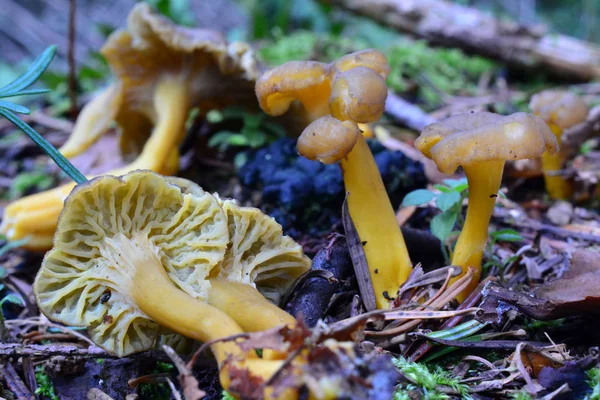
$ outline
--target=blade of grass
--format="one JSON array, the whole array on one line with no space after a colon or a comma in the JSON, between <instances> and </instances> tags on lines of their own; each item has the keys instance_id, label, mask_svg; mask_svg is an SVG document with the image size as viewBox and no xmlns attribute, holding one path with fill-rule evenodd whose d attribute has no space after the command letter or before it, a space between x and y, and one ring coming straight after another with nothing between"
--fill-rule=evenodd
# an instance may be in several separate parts
<instances>
[{"instance_id":1,"label":"blade of grass","mask_svg":"<svg viewBox=\"0 0 600 400\"><path fill-rule=\"evenodd\" d=\"M30 110L27 108L23 106L16 104L0 100L0 108L4 108L10 111L15 113L26 114L30 114Z\"/></svg>"},{"instance_id":2,"label":"blade of grass","mask_svg":"<svg viewBox=\"0 0 600 400\"><path fill-rule=\"evenodd\" d=\"M10 121L29 136L37 145L41 147L48 156L74 181L78 184L87 181L87 178L76 168L53 146L47 141L36 131L26 123L20 120L17 116L7 109L0 108L0 114Z\"/></svg>"}]
</instances>

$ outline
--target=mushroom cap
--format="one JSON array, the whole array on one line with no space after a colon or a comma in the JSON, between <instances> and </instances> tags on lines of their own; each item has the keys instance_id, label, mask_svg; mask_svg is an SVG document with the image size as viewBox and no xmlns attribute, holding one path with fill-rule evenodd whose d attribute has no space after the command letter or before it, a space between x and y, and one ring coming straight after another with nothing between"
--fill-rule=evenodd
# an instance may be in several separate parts
<instances>
[{"instance_id":1,"label":"mushroom cap","mask_svg":"<svg viewBox=\"0 0 600 400\"><path fill-rule=\"evenodd\" d=\"M127 29L114 32L108 39L101 51L122 86L123 96L123 106L119 109L116 120L121 129L121 146L124 153L138 153L149 135L156 116L153 104L153 95L155 86L163 77L179 77L184 80L190 93L190 107L198 107L206 109L251 99L253 95L253 88L258 72L257 64L249 45L241 43L227 43L222 32L204 29L194 29L178 26L165 17L154 12L148 4L143 2L135 5L129 15Z\"/></svg>"},{"instance_id":2,"label":"mushroom cap","mask_svg":"<svg viewBox=\"0 0 600 400\"><path fill-rule=\"evenodd\" d=\"M502 116L495 114L484 112L459 114L440 122L427 126L415 142L415 147L428 157L434 160L440 171L447 174L453 173L461 165L465 166L480 162L491 161L514 160L538 157L546 150L553 155L558 149L557 139L546 124L538 117L524 113L516 113L509 116Z\"/></svg>"},{"instance_id":3,"label":"mushroom cap","mask_svg":"<svg viewBox=\"0 0 600 400\"><path fill-rule=\"evenodd\" d=\"M311 260L303 252L302 246L288 236L283 235L282 227L275 219L263 213L257 208L240 206L232 200L219 200L227 217L229 230L230 242L223 260L213 272L211 276L247 284L256 288L268 299L277 304L297 278L311 268Z\"/></svg>"},{"instance_id":4,"label":"mushroom cap","mask_svg":"<svg viewBox=\"0 0 600 400\"><path fill-rule=\"evenodd\" d=\"M350 152L356 143L361 132L356 123L349 121L341 121L329 115L327 115L318 119L305 128L298 140L297 145L298 152L305 157L311 160L318 160L326 164L330 164L338 162Z\"/></svg>"},{"instance_id":5,"label":"mushroom cap","mask_svg":"<svg viewBox=\"0 0 600 400\"><path fill-rule=\"evenodd\" d=\"M333 66L332 71L336 72L345 72L357 67L365 67L376 71L383 79L387 79L390 72L390 67L384 54L379 51L372 49L366 49L346 55L333 62Z\"/></svg>"},{"instance_id":6,"label":"mushroom cap","mask_svg":"<svg viewBox=\"0 0 600 400\"><path fill-rule=\"evenodd\" d=\"M359 66L346 71L337 73L334 79L329 104L331 115L342 121L349 120L359 123L367 123L379 120L385 111L385 104L388 92L385 79L374 70L363 66Z\"/></svg>"},{"instance_id":7,"label":"mushroom cap","mask_svg":"<svg viewBox=\"0 0 600 400\"><path fill-rule=\"evenodd\" d=\"M533 113L539 116L548 123L554 124L563 129L565 129L585 121L589 111L588 107L581 97L569 91L557 90L546 90L532 96L529 106Z\"/></svg>"},{"instance_id":8,"label":"mushroom cap","mask_svg":"<svg viewBox=\"0 0 600 400\"><path fill-rule=\"evenodd\" d=\"M267 71L256 82L255 91L261 108L268 114L274 116L282 115L287 111L294 100L299 100L307 109L312 101L327 101L330 91L330 80L328 79L329 65L320 62L310 61L291 61Z\"/></svg>"},{"instance_id":9,"label":"mushroom cap","mask_svg":"<svg viewBox=\"0 0 600 400\"><path fill-rule=\"evenodd\" d=\"M182 189L150 171L135 171L121 177L102 176L76 186L67 198L59 220L52 250L47 253L34 283L34 292L41 311L49 318L67 325L86 326L93 341L105 349L120 356L150 349L162 329L137 306L130 293L135 284L133 277L136 270L145 268L149 261L160 263L174 284L193 297L206 300L210 285L206 279L214 266L222 260L229 240L226 216L214 197L198 188L194 194L183 193Z\"/></svg>"}]
</instances>

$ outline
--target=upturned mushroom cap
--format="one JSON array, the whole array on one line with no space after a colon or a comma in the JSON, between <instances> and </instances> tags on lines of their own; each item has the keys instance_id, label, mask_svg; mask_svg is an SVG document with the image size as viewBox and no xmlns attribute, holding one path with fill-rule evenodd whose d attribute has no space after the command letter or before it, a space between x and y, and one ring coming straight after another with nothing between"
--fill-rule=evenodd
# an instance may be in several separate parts
<instances>
[{"instance_id":1,"label":"upturned mushroom cap","mask_svg":"<svg viewBox=\"0 0 600 400\"><path fill-rule=\"evenodd\" d=\"M349 121L341 121L328 115L313 122L307 126L299 138L297 144L298 153L311 160L317 160L326 164L330 164L338 162L350 152L356 143L361 132L356 123Z\"/></svg>"},{"instance_id":2,"label":"upturned mushroom cap","mask_svg":"<svg viewBox=\"0 0 600 400\"><path fill-rule=\"evenodd\" d=\"M538 157L546 150L553 155L559 149L555 136L544 122L538 117L524 113L516 113L509 116L503 116L487 113L469 113L456 115L438 123L427 126L415 142L415 147L427 156L433 159L441 172L448 174L453 173L458 167L486 161L514 160Z\"/></svg>"},{"instance_id":3,"label":"upturned mushroom cap","mask_svg":"<svg viewBox=\"0 0 600 400\"><path fill-rule=\"evenodd\" d=\"M255 91L261 108L268 114L274 116L282 115L287 111L294 100L299 100L307 109L313 106L313 101L327 102L331 84L328 78L329 65L320 62L308 61L291 61L266 72L257 80Z\"/></svg>"},{"instance_id":4,"label":"upturned mushroom cap","mask_svg":"<svg viewBox=\"0 0 600 400\"><path fill-rule=\"evenodd\" d=\"M373 49L366 49L343 56L334 62L332 70L334 73L347 71L357 67L365 67L376 71L383 79L387 79L390 72L390 68L387 59L383 53Z\"/></svg>"},{"instance_id":5,"label":"upturned mushroom cap","mask_svg":"<svg viewBox=\"0 0 600 400\"><path fill-rule=\"evenodd\" d=\"M146 3L141 2L134 6L128 17L128 26L126 30L119 30L110 36L101 51L117 78L122 84L123 104L115 118L121 129L121 145L124 153L138 153L149 135L156 116L153 103L154 88L161 79L165 77L172 79L179 77L185 81L190 95L190 107L199 107L204 110L213 107L226 105L233 101L237 102L252 98L254 82L258 75L258 68L251 50L248 45L241 43L227 43L222 33L212 30L187 28L176 25L165 17L158 14Z\"/></svg>"},{"instance_id":6,"label":"upturned mushroom cap","mask_svg":"<svg viewBox=\"0 0 600 400\"><path fill-rule=\"evenodd\" d=\"M210 285L206 280L212 268L223 259L228 243L227 218L213 195L200 191L187 195L179 188L153 172L135 171L121 177L103 176L77 186L67 198L58 225L53 248L46 256L34 283L34 292L41 311L49 318L67 325L86 326L93 341L107 350L121 356L151 348L162 328L143 313L132 297L131 290L135 286L134 273L152 261L160 263L176 286L195 298L206 299Z\"/></svg>"},{"instance_id":7,"label":"upturned mushroom cap","mask_svg":"<svg viewBox=\"0 0 600 400\"><path fill-rule=\"evenodd\" d=\"M344 72L340 72L336 74L332 86L332 92L330 98L329 105L332 115L336 118L343 121L347 120L351 120L358 123L367 123L379 120L385 111L385 104L388 92L385 80L374 70L363 66L359 66Z\"/></svg>"},{"instance_id":8,"label":"upturned mushroom cap","mask_svg":"<svg viewBox=\"0 0 600 400\"><path fill-rule=\"evenodd\" d=\"M212 276L228 280L247 284L256 288L268 299L277 305L282 296L300 275L308 271L311 267L311 260L304 254L301 246L288 236L283 235L282 227L271 217L263 213L258 208L238 206L233 200L219 200L227 217L230 240L224 259L214 271Z\"/></svg>"},{"instance_id":9,"label":"upturned mushroom cap","mask_svg":"<svg viewBox=\"0 0 600 400\"><path fill-rule=\"evenodd\" d=\"M546 122L556 125L561 128L565 129L585 121L590 110L582 98L571 92L558 90L546 90L532 96L529 106L532 111Z\"/></svg>"}]
</instances>

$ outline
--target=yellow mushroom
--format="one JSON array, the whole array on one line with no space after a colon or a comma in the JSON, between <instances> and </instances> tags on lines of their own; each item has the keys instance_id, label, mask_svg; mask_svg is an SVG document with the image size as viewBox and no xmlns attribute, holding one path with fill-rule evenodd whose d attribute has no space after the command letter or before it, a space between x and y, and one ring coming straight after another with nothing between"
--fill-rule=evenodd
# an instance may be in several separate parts
<instances>
[{"instance_id":1,"label":"yellow mushroom","mask_svg":"<svg viewBox=\"0 0 600 400\"><path fill-rule=\"evenodd\" d=\"M256 92L261 106L267 114L280 115L287 111L294 100L298 100L307 109L313 120L306 128L298 140L298 152L310 159L316 159L326 163L340 162L348 195L348 209L364 247L378 308L385 308L410 273L412 268L407 249L376 164L358 125L377 121L384 112L387 89L385 80L390 70L384 55L374 50L366 50L347 55L330 64L306 62L293 62L285 64L263 74L257 81Z\"/></svg>"},{"instance_id":2,"label":"yellow mushroom","mask_svg":"<svg viewBox=\"0 0 600 400\"><path fill-rule=\"evenodd\" d=\"M128 158L137 157L130 165L106 173L117 176L136 169L149 169L167 175L176 173L178 164L178 146L185 133L185 124L190 108L198 107L203 111L220 106L253 98L253 90L257 67L250 47L242 43L227 43L220 32L179 27L155 12L145 3L138 3L128 17L128 28L111 34L101 51L115 75L116 81L84 107L70 138L60 150L68 158L83 152L92 144L115 122L119 128L121 152ZM0 230L10 240L22 239L28 236L34 238L23 247L44 251L51 247L53 233L65 198L75 184L71 184L15 201L6 208Z\"/></svg>"},{"instance_id":3,"label":"yellow mushroom","mask_svg":"<svg viewBox=\"0 0 600 400\"><path fill-rule=\"evenodd\" d=\"M191 194L150 171L134 171L122 177L102 176L77 186L67 198L58 226L53 249L46 254L33 286L39 309L50 319L69 325L87 327L91 339L99 346L120 357L152 348L158 336L165 329L205 342L245 332L229 315L206 303L212 286L207 278L226 253L229 242L227 218L216 198L198 188ZM221 369L221 382L226 389L231 379L231 368L245 368L258 379L267 380L282 362L257 359L253 352L245 353L234 342L221 342L210 345Z\"/></svg>"},{"instance_id":4,"label":"yellow mushroom","mask_svg":"<svg viewBox=\"0 0 600 400\"><path fill-rule=\"evenodd\" d=\"M468 209L464 225L453 253L452 264L463 267L462 274L454 280L465 274L468 267L475 267L476 271L468 288L459 295L458 300L462 302L477 285L481 274L481 262L488 235L488 227L502 179L504 165L507 160L515 160L539 157L545 150L554 155L558 150L558 145L555 137L545 123L538 117L523 112L505 116L484 112L455 115L443 121L427 126L415 142L415 146L425 155L433 160L441 172L451 175L460 165L464 169L469 185Z\"/></svg>"},{"instance_id":5,"label":"yellow mushroom","mask_svg":"<svg viewBox=\"0 0 600 400\"><path fill-rule=\"evenodd\" d=\"M562 139L562 134L564 130L585 121L589 110L584 101L578 96L568 91L554 90L546 90L532 96L529 106L533 113L537 115L546 122L556 137L559 147ZM564 156L561 152L554 154L550 154L546 151L542 156L542 167L547 191L551 198L564 200L569 199L572 195L573 190L571 182L563 177L561 172L565 161Z\"/></svg>"}]
</instances>

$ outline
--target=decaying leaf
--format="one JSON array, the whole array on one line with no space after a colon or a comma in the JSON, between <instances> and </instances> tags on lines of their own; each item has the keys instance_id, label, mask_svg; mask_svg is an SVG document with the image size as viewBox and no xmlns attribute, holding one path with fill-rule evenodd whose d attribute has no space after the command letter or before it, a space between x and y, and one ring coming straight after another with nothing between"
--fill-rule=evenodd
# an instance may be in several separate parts
<instances>
[{"instance_id":1,"label":"decaying leaf","mask_svg":"<svg viewBox=\"0 0 600 400\"><path fill-rule=\"evenodd\" d=\"M512 308L516 308L528 316L540 320L551 320L567 316L598 313L600 304L600 253L587 250L577 250L572 255L570 266L563 276L555 280L537 287L531 295L512 291L496 283L492 283L485 288L484 295L485 299L482 308L486 311L483 318L492 321L499 318Z\"/></svg>"}]
</instances>

